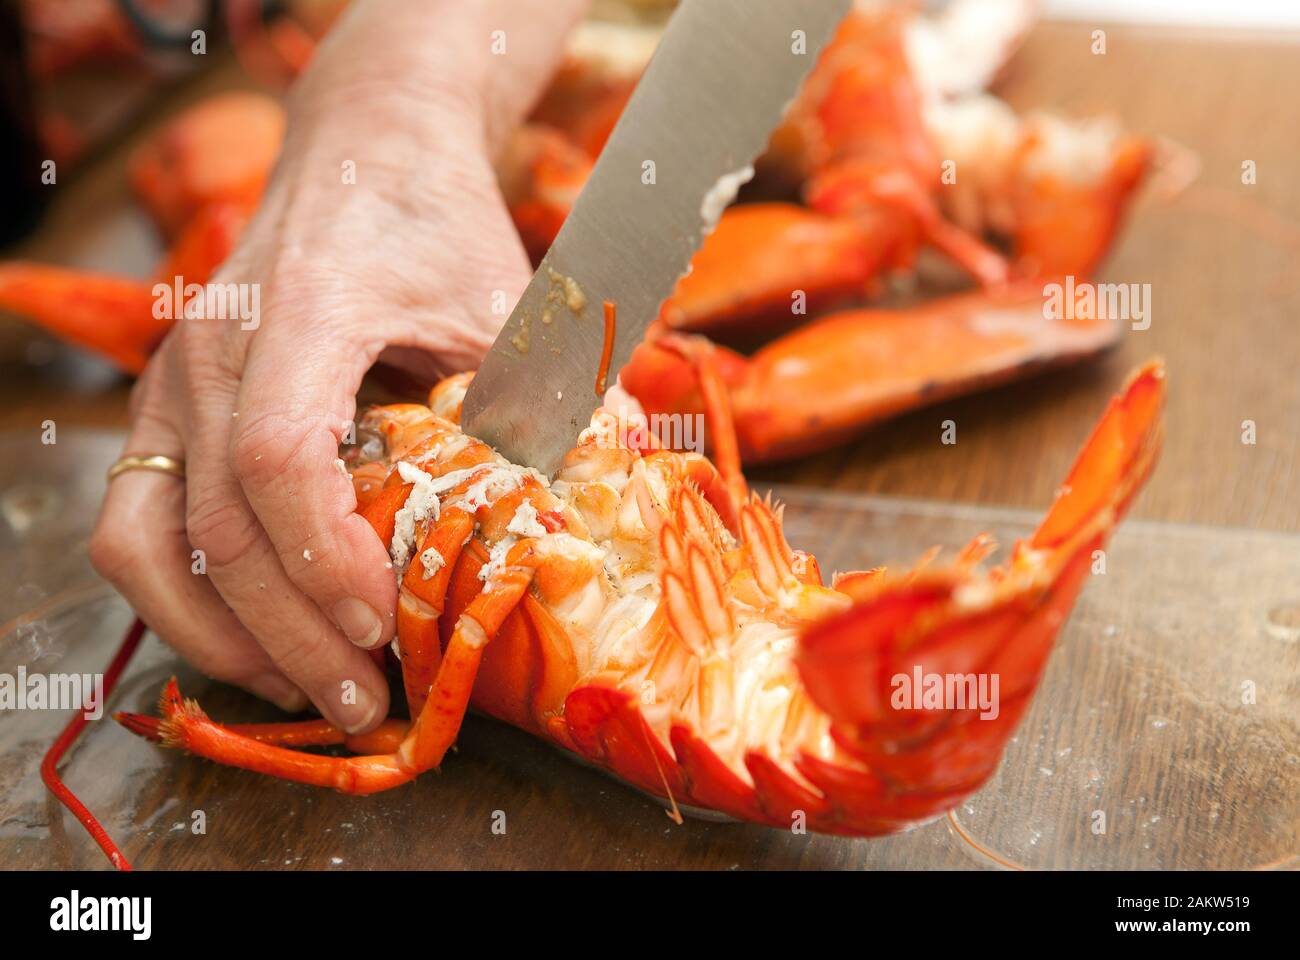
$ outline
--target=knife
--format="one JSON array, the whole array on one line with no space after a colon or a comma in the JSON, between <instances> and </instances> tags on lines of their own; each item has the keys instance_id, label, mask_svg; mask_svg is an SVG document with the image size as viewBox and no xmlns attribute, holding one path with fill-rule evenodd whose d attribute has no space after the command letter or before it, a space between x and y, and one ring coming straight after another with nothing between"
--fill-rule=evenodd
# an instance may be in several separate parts
<instances>
[{"instance_id":1,"label":"knife","mask_svg":"<svg viewBox=\"0 0 1300 960\"><path fill-rule=\"evenodd\" d=\"M611 385L725 207L753 174L752 161L761 151L853 0L683 0L567 219L469 387L462 408L462 430L494 446L507 459L553 475L602 400L596 391L599 368L606 367ZM614 303L617 316L607 365L601 362L607 345L603 303Z\"/></svg>"}]
</instances>

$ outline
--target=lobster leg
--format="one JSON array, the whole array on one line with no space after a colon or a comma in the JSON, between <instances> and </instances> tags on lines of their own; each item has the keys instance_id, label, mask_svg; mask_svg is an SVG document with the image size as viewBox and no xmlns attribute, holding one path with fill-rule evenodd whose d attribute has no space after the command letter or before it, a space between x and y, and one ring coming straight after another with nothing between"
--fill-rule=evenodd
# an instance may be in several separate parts
<instances>
[{"instance_id":1,"label":"lobster leg","mask_svg":"<svg viewBox=\"0 0 1300 960\"><path fill-rule=\"evenodd\" d=\"M160 718L127 713L114 714L114 718L129 730L166 746L173 746L224 764L301 783L335 788L347 793L368 794L393 787L412 779L418 773L404 767L397 753L352 757L337 757L305 753L279 746L273 742L288 742L305 745L305 741L332 739L332 735L313 726L296 734L285 729L293 724L272 725L283 728L270 733L271 743L255 738L259 732L254 726L252 734L212 722L195 701L182 699L176 680L172 678L164 687L159 706Z\"/></svg>"},{"instance_id":2,"label":"lobster leg","mask_svg":"<svg viewBox=\"0 0 1300 960\"><path fill-rule=\"evenodd\" d=\"M438 673L442 656L438 621L443 611L452 573L474 530L474 517L463 510L449 509L436 521L422 541L403 578L398 608L398 630L404 686L411 716L421 715L428 694Z\"/></svg>"},{"instance_id":3,"label":"lobster leg","mask_svg":"<svg viewBox=\"0 0 1300 960\"><path fill-rule=\"evenodd\" d=\"M500 629L503 622L522 600L535 571L532 542L524 540L511 549L505 569L500 573L496 584L491 584L471 602L456 624L424 707L399 752L405 763L420 771L437 767L455 739L465 713L484 648Z\"/></svg>"},{"instance_id":4,"label":"lobster leg","mask_svg":"<svg viewBox=\"0 0 1300 960\"><path fill-rule=\"evenodd\" d=\"M368 734L351 735L323 719L305 721L252 724L224 724L227 730L264 744L293 748L340 745L357 754L390 752L396 749L406 734L409 725L399 719L388 719ZM161 719L146 715L118 712L116 719L134 733L155 742L161 742Z\"/></svg>"},{"instance_id":5,"label":"lobster leg","mask_svg":"<svg viewBox=\"0 0 1300 960\"><path fill-rule=\"evenodd\" d=\"M395 787L440 764L460 728L484 648L525 595L537 563L532 540L521 541L510 549L502 569L467 608L456 625L423 709L404 739L393 752L351 757L335 757L303 753L274 744L334 735L315 726L297 731L281 728L272 731L251 727L252 734L212 722L195 702L182 699L174 679L166 685L160 703L161 719L118 713L114 718L135 733L228 765L302 783L331 787L346 793L364 795ZM391 745L392 734L375 732L370 743Z\"/></svg>"},{"instance_id":6,"label":"lobster leg","mask_svg":"<svg viewBox=\"0 0 1300 960\"><path fill-rule=\"evenodd\" d=\"M384 721L374 730L364 734L348 734L324 720L314 720L285 723L247 724L230 724L227 728L257 741L287 747L340 744L354 754L388 753L395 750L407 733L409 724L401 719L391 718Z\"/></svg>"}]
</instances>

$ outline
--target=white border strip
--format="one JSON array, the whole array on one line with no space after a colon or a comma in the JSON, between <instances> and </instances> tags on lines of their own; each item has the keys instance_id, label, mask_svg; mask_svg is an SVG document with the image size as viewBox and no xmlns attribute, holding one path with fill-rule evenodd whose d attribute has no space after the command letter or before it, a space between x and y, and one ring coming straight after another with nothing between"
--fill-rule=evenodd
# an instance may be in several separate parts
<instances>
[{"instance_id":1,"label":"white border strip","mask_svg":"<svg viewBox=\"0 0 1300 960\"><path fill-rule=\"evenodd\" d=\"M1203 27L1277 28L1300 29L1300 2L1296 0L1041 0L1041 18L1091 22L1124 22Z\"/></svg>"}]
</instances>

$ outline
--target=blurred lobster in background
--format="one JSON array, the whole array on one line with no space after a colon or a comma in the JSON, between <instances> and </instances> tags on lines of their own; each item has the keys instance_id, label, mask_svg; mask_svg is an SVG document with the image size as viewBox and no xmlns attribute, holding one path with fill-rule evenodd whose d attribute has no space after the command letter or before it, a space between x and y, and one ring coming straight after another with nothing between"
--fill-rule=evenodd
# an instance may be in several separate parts
<instances>
[{"instance_id":1,"label":"blurred lobster in background","mask_svg":"<svg viewBox=\"0 0 1300 960\"><path fill-rule=\"evenodd\" d=\"M732 397L741 452L747 462L786 458L834 445L881 418L1053 363L1071 361L1114 344L1120 333L1116 318L1096 316L1049 323L1043 312L1044 285L1068 275L1086 280L1109 248L1130 200L1150 163L1152 149L1144 139L1122 135L1111 120L1072 122L1046 114L1017 118L1004 103L982 92L1029 25L1031 4L957 0L936 19L915 16L905 7L860 4L828 47L758 166L758 192L795 199L744 203L728 208L659 317L659 331L747 339L757 332L780 334L750 356L720 348L711 350L716 377ZM654 45L652 33L630 42L591 29L517 143L512 160L524 166L503 179L518 224L535 258L547 249ZM699 413L704 394L676 339L656 346L654 331L622 374L622 383L652 413ZM885 276L912 273L922 247L937 249L977 283L979 291L938 298L904 309L858 308L825 315L826 309L872 296Z\"/></svg>"},{"instance_id":2,"label":"blurred lobster in background","mask_svg":"<svg viewBox=\"0 0 1300 960\"><path fill-rule=\"evenodd\" d=\"M234 93L212 98L185 112L132 154L128 168L132 186L171 245L153 279L135 279L25 261L0 262L0 307L22 316L71 343L99 353L130 374L139 373L174 321L155 314L155 282L171 285L178 276L187 284L204 284L230 253L257 205L284 131L283 109L271 98L258 94Z\"/></svg>"},{"instance_id":3,"label":"blurred lobster in background","mask_svg":"<svg viewBox=\"0 0 1300 960\"><path fill-rule=\"evenodd\" d=\"M708 388L729 394L741 456L751 463L821 450L896 412L1102 351L1119 337L1119 321L1104 314L1049 321L1043 314L1044 285L1068 275L1085 280L1108 250L1153 154L1146 140L1121 134L1110 120L1070 121L1044 114L1021 118L983 92L1030 24L1032 3L957 0L938 15L925 18L906 8L860 3L826 51L761 160L752 197L726 210L620 380L649 413L701 413ZM257 201L283 134L282 109L268 97L230 93L189 110L136 152L130 163L132 184L173 247L157 278L203 284L229 252ZM587 22L547 93L498 164L502 187L527 249L539 260L562 223L655 45L656 28ZM22 262L0 263L0 309L8 309L137 373L171 324L154 316L153 283ZM861 305L882 293L886 279L910 276L926 246L938 251L976 281L976 289L894 309ZM736 340L776 335L749 356L702 338Z\"/></svg>"}]
</instances>

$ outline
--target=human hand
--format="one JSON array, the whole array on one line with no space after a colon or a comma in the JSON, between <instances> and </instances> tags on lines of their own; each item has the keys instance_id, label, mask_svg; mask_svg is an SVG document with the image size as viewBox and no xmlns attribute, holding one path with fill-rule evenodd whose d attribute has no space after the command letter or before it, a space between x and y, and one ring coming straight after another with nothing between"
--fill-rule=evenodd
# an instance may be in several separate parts
<instances>
[{"instance_id":1,"label":"human hand","mask_svg":"<svg viewBox=\"0 0 1300 960\"><path fill-rule=\"evenodd\" d=\"M135 387L126 455L161 454L187 463L185 480L149 471L125 472L111 483L89 548L95 567L123 593L150 627L200 670L296 711L310 699L325 717L351 733L370 729L388 713L388 685L366 652L393 638L396 581L381 542L355 510L353 486L338 463L338 447L355 417L355 394L367 369L382 356L425 379L476 366L530 276L529 264L497 187L490 156L511 112L494 103L511 85L466 63L449 63L423 83L386 73L403 52L390 35L396 9L385 3L363 4L337 28L292 97L286 146L258 213L236 251L208 287L232 284L261 311L256 323L237 316L222 320L211 296L200 315L179 320ZM513 65L515 86L540 86L549 62L534 52L530 69ZM533 33L536 43L558 50L566 22ZM471 18L458 28L487 46L487 22ZM440 13L443 44L451 12L438 2L416 16ZM372 65L358 65L357 50L369 53ZM390 56L375 65L373 52L387 49Z\"/></svg>"}]
</instances>

